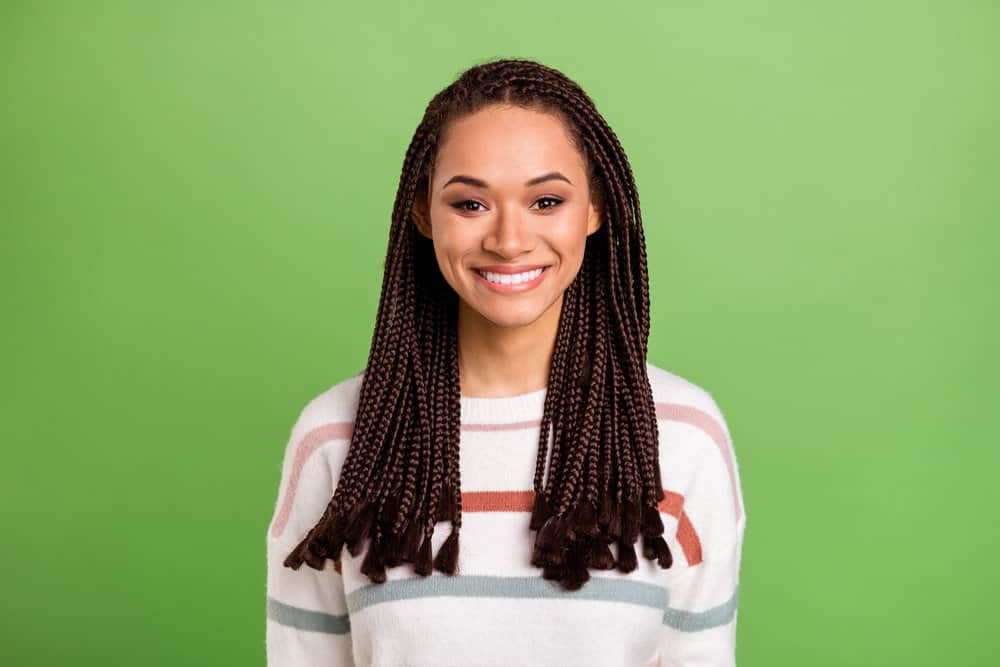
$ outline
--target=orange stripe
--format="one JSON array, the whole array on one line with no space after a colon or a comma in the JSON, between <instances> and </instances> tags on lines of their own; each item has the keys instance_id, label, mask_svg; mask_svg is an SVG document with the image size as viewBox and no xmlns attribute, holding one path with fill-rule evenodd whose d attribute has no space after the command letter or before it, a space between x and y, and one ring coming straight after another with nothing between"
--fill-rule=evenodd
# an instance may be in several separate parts
<instances>
[{"instance_id":1,"label":"orange stripe","mask_svg":"<svg viewBox=\"0 0 1000 667\"><path fill-rule=\"evenodd\" d=\"M527 491L462 491L462 512L530 512L533 506L535 494L533 490Z\"/></svg>"},{"instance_id":2,"label":"orange stripe","mask_svg":"<svg viewBox=\"0 0 1000 667\"><path fill-rule=\"evenodd\" d=\"M702 562L702 549L700 541L694 527L685 511L682 511L677 515L678 523L676 534L677 539L681 546L687 560L690 565L695 565Z\"/></svg>"},{"instance_id":3,"label":"orange stripe","mask_svg":"<svg viewBox=\"0 0 1000 667\"><path fill-rule=\"evenodd\" d=\"M675 517L678 521L676 537L684 552L686 559L691 566L702 562L702 550L700 540L687 514L683 509L684 499L682 494L663 489L665 497L659 502L658 509L663 512Z\"/></svg>"},{"instance_id":4,"label":"orange stripe","mask_svg":"<svg viewBox=\"0 0 1000 667\"><path fill-rule=\"evenodd\" d=\"M463 512L531 512L535 495L534 491L468 491L462 493ZM676 537L689 564L694 566L702 561L702 548L699 537L687 514L683 511L684 498L682 494L664 489L664 498L658 505L659 511L675 517L678 521Z\"/></svg>"}]
</instances>

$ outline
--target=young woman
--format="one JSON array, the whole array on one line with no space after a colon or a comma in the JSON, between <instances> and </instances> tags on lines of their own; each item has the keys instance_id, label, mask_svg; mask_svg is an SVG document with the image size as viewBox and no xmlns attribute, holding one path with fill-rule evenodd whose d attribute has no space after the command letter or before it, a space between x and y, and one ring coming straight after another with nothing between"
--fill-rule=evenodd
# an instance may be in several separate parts
<instances>
[{"instance_id":1,"label":"young woman","mask_svg":"<svg viewBox=\"0 0 1000 667\"><path fill-rule=\"evenodd\" d=\"M315 397L303 410L288 441L275 511L268 532L268 665L733 665L737 592L745 520L738 472L726 422L708 391L646 361L650 303L639 201L629 162L616 136L583 90L560 72L529 60L498 60L470 68L431 100L406 152L392 218L380 301L366 369Z\"/></svg>"}]
</instances>

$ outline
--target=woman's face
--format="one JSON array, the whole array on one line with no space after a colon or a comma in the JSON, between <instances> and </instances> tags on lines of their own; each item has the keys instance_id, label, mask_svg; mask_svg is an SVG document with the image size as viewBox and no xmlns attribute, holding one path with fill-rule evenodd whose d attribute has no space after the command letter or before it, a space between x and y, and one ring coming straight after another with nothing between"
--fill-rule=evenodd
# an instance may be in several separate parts
<instances>
[{"instance_id":1,"label":"woman's face","mask_svg":"<svg viewBox=\"0 0 1000 667\"><path fill-rule=\"evenodd\" d=\"M419 196L412 213L420 232L431 239L441 274L459 296L466 316L480 316L498 327L522 327L531 324L547 313L558 321L563 294L582 266L587 236L601 226L601 203L592 200L582 154L574 147L561 119L551 114L519 107L491 106L449 124L430 176L427 203Z\"/></svg>"}]
</instances>

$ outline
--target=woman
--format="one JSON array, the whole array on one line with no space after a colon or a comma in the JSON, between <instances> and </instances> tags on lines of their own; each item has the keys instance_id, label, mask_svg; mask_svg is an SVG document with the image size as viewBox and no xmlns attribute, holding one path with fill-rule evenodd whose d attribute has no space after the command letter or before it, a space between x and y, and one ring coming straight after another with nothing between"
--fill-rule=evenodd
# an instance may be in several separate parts
<instances>
[{"instance_id":1,"label":"woman","mask_svg":"<svg viewBox=\"0 0 1000 667\"><path fill-rule=\"evenodd\" d=\"M733 664L738 573L745 522L738 473L725 421L709 392L646 361L649 315L646 255L636 186L623 148L586 93L560 72L529 60L497 60L471 68L432 99L406 153L392 217L382 291L366 369L317 396L303 411L288 442L278 500L268 533L268 663L274 665L628 665Z\"/></svg>"}]
</instances>

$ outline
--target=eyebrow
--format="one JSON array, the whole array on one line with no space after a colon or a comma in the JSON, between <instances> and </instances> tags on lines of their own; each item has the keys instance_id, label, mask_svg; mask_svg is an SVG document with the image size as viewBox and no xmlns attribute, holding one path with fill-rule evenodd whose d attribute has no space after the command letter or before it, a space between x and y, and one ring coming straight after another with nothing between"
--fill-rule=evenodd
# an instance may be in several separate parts
<instances>
[{"instance_id":1,"label":"eyebrow","mask_svg":"<svg viewBox=\"0 0 1000 667\"><path fill-rule=\"evenodd\" d=\"M480 179L464 175L456 175L447 181L442 188L443 189L454 183L464 183L475 187L484 188L490 187L486 182ZM562 180L573 186L572 182L568 178L558 171L553 171L528 180L524 185L527 187L551 180Z\"/></svg>"}]
</instances>

